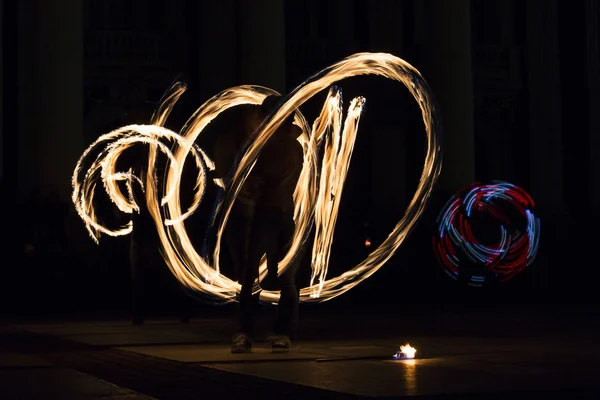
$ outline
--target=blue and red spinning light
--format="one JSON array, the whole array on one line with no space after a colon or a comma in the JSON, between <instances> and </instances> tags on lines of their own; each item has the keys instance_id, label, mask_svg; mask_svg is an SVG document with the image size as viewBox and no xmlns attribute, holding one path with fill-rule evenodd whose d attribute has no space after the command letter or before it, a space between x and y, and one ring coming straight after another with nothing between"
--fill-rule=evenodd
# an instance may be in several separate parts
<instances>
[{"instance_id":1,"label":"blue and red spinning light","mask_svg":"<svg viewBox=\"0 0 600 400\"><path fill-rule=\"evenodd\" d=\"M534 203L530 196L522 189L512 184L504 182L495 182L491 184L474 184L463 189L453 196L441 211L437 221L438 230L434 240L434 252L447 274L453 279L465 281L471 286L482 286L491 280L504 282L516 275L534 260L538 248L540 229L539 219L533 213Z\"/></svg>"}]
</instances>

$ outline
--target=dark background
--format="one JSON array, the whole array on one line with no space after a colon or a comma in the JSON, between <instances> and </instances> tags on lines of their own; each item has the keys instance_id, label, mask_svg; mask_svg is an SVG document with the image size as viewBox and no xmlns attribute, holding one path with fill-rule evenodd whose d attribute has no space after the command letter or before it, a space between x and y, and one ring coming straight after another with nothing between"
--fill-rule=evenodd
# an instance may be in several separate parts
<instances>
[{"instance_id":1,"label":"dark background","mask_svg":"<svg viewBox=\"0 0 600 400\"><path fill-rule=\"evenodd\" d=\"M600 199L600 119L597 107L600 95L598 1L518 0L346 0L228 0L209 2L190 0L116 0L2 1L2 84L1 177L3 245L0 272L3 312L10 316L129 313L128 238L103 237L97 247L88 236L70 201L70 180L75 163L85 148L103 133L129 123L146 123L164 91L178 78L190 86L166 126L176 130L206 100L225 88L240 84L260 84L287 93L314 72L359 51L391 52L417 67L430 84L441 108L445 147L443 172L429 206L417 227L386 266L350 293L318 307L387 307L401 315L403 309L418 307L491 307L527 304L597 304L600 273L596 253ZM344 195L332 255L330 276L357 264L371 251L363 246L367 236L377 246L402 216L413 193L422 168L425 136L419 109L404 87L379 78L362 77L340 82L347 105L353 96L364 95L367 101ZM431 245L436 217L452 193L477 180L486 183L496 180L512 182L532 194L542 229L539 254L532 265L505 284L488 288L468 288L446 277L434 258ZM322 104L319 95L302 108L310 122ZM218 308L197 303L199 313L219 312ZM166 296L161 311L169 311L169 300ZM110 213L109 204L98 204Z\"/></svg>"}]
</instances>

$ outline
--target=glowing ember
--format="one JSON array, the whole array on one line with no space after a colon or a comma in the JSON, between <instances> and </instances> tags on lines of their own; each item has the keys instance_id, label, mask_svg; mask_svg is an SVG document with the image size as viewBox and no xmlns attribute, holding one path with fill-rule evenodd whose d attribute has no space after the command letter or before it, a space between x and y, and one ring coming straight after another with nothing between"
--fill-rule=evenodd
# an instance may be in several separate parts
<instances>
[{"instance_id":1,"label":"glowing ember","mask_svg":"<svg viewBox=\"0 0 600 400\"><path fill-rule=\"evenodd\" d=\"M400 348L396 353L394 356L395 359L414 359L416 351L417 351L416 348L412 347L409 343L405 343L407 344L400 346Z\"/></svg>"},{"instance_id":2,"label":"glowing ember","mask_svg":"<svg viewBox=\"0 0 600 400\"><path fill-rule=\"evenodd\" d=\"M214 163L195 143L207 125L223 111L244 104L261 104L264 98L277 92L260 86L238 86L221 92L199 107L178 134L164 127L165 121L186 87L177 83L168 94L151 120L151 125L130 125L103 135L86 150L76 165L72 179L72 200L93 239L97 242L102 234L117 236L128 234L134 229L132 223L113 229L102 224L93 206L94 196L99 182L113 203L124 213L139 212L139 206L131 194L131 184L138 184L144 191L147 208L154 220L166 264L175 277L188 289L208 296L218 302L234 302L241 286L220 273L219 260L221 239L234 201L268 140L288 117L295 113L295 122L303 131L300 141L304 149L304 164L294 195L296 225L289 250L279 264L280 275L294 258L314 226L315 236L312 246L312 273L310 286L300 290L301 302L324 302L345 293L373 274L389 260L408 235L423 212L434 185L441 172L441 151L439 119L433 94L419 72L406 61L387 53L360 53L351 56L314 75L286 96L277 109L261 125L253 143L246 149L229 184L219 212L212 263L200 256L186 230L184 221L200 206L207 183L206 169L214 170ZM404 84L420 106L426 134L426 154L420 181L404 215L384 241L359 264L339 276L327 279L330 251L344 185L351 159L365 98L355 97L344 111L341 91L333 85L343 79L360 75L376 75ZM117 171L117 160L129 147L145 144L150 150L144 174L138 177L130 168L128 172ZM186 209L182 208L180 191L183 166L190 155L198 172L192 204ZM329 88L329 93L319 116L310 126L298 110L305 102L318 93ZM157 182L156 161L160 153L168 159L163 181ZM261 301L275 303L279 300L279 292L262 290L260 296ZM267 276L266 261L259 269L259 280ZM258 293L260 286L256 283L254 290ZM123 193L123 183L129 193ZM91 167L83 168L90 160ZM224 182L213 182L221 186Z\"/></svg>"}]
</instances>

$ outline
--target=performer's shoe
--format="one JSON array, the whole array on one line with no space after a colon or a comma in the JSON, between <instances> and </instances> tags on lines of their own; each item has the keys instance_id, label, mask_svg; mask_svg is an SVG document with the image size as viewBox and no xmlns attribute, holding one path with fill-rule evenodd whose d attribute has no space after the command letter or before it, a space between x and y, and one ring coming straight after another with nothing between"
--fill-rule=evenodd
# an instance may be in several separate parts
<instances>
[{"instance_id":1,"label":"performer's shoe","mask_svg":"<svg viewBox=\"0 0 600 400\"><path fill-rule=\"evenodd\" d=\"M242 354L251 352L252 346L249 338L246 334L242 333L237 333L239 334L234 335L232 342L231 353L234 354Z\"/></svg>"},{"instance_id":2,"label":"performer's shoe","mask_svg":"<svg viewBox=\"0 0 600 400\"><path fill-rule=\"evenodd\" d=\"M269 338L271 342L272 352L276 353L280 353L289 352L291 345L291 340L289 336L285 335L276 335Z\"/></svg>"}]
</instances>

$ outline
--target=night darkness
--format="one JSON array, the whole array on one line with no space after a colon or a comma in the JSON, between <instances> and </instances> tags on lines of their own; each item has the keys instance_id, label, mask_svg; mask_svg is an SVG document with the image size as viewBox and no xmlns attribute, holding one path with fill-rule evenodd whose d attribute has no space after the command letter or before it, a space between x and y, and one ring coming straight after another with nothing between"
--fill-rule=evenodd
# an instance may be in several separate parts
<instances>
[{"instance_id":1,"label":"night darkness","mask_svg":"<svg viewBox=\"0 0 600 400\"><path fill-rule=\"evenodd\" d=\"M474 1L451 5L434 1L346 1L342 7L331 1L290 1L263 9L235 0L211 3L210 7L199 1L87 0L42 4L31 1L2 1L2 168L3 234L2 290L6 315L126 313L129 300L128 239L103 237L98 247L87 236L70 200L70 173L82 150L102 134L129 123L146 123L164 92L177 79L190 86L166 124L177 131L199 105L224 88L247 83L266 85L287 93L313 73L358 51L389 52L405 59L422 72L440 103L445 142L443 171L427 209L409 238L386 266L359 287L322 307L367 307L397 304L396 283L403 282L403 302L415 307L474 307L473 303L597 303L598 269L594 246L600 199L599 128L598 7L595 1ZM361 261L370 250L363 245L368 238L377 247L404 213L421 173L425 141L420 111L404 87L383 79L360 76L340 83L346 100L361 94L367 99L339 217L332 255L331 274L341 272ZM532 195L541 224L540 249L534 263L505 284L487 288L466 288L444 275L431 249L437 215L452 193L476 181L487 183L498 180L516 184ZM324 99L319 94L302 108L312 122ZM108 220L121 221L107 202L97 204ZM212 312L214 308L198 303L198 312Z\"/></svg>"},{"instance_id":2,"label":"night darkness","mask_svg":"<svg viewBox=\"0 0 600 400\"><path fill-rule=\"evenodd\" d=\"M502 399L598 399L600 269L597 254L600 194L600 0L0 0L0 211L0 399L173 399L224 398L330 399L418 396L424 399ZM161 256L156 222L145 211L133 217L118 211L99 181L93 207L100 221L113 229L134 221L133 235L114 237L102 234L98 245L91 239L73 203L71 179L80 155L102 135L129 124L148 124L163 97L176 81L188 85L164 126L178 133L202 104L225 89L249 84L269 87L285 95L328 66L360 52L391 53L418 69L436 97L442 132L443 167L422 215L403 243L382 268L350 291L327 302L299 304L299 326L294 328L293 306L255 305L257 326L275 314L275 322L253 331L242 326L237 302L218 306L205 297L184 290ZM410 205L422 175L428 144L422 111L406 86L371 74L340 80L345 112L353 97L366 97L332 242L328 278L339 276L363 261L387 239ZM242 106L215 117L195 143L212 157L233 160L241 147L239 135L219 150L223 132L247 135L253 114ZM197 252L201 251L218 190L210 179L205 200L184 224ZM255 169L266 176L282 176L284 167L294 163L291 154L264 146L263 160L283 160L281 170L257 162ZM143 171L148 150L133 146L118 163L118 171ZM182 203L191 204L196 172L187 158L182 173ZM322 110L327 91L323 89L300 107L310 125ZM300 263L298 287L309 286L311 248ZM220 248L224 275L237 274L235 254ZM415 360L394 360L392 355L408 342L417 349ZM502 267L514 259L533 261L515 275ZM224 240L237 241L246 225L231 224ZM279 137L271 143L299 150L294 138ZM438 215L458 204L445 226L439 231ZM293 227L291 214L281 211L278 228ZM158 177L166 176L167 157L158 158ZM539 218L539 246L527 229L536 225ZM460 247L454 237L470 238L471 247ZM135 184L130 196L144 198ZM508 237L506 250L493 247ZM272 224L274 214L260 214Z\"/></svg>"}]
</instances>

